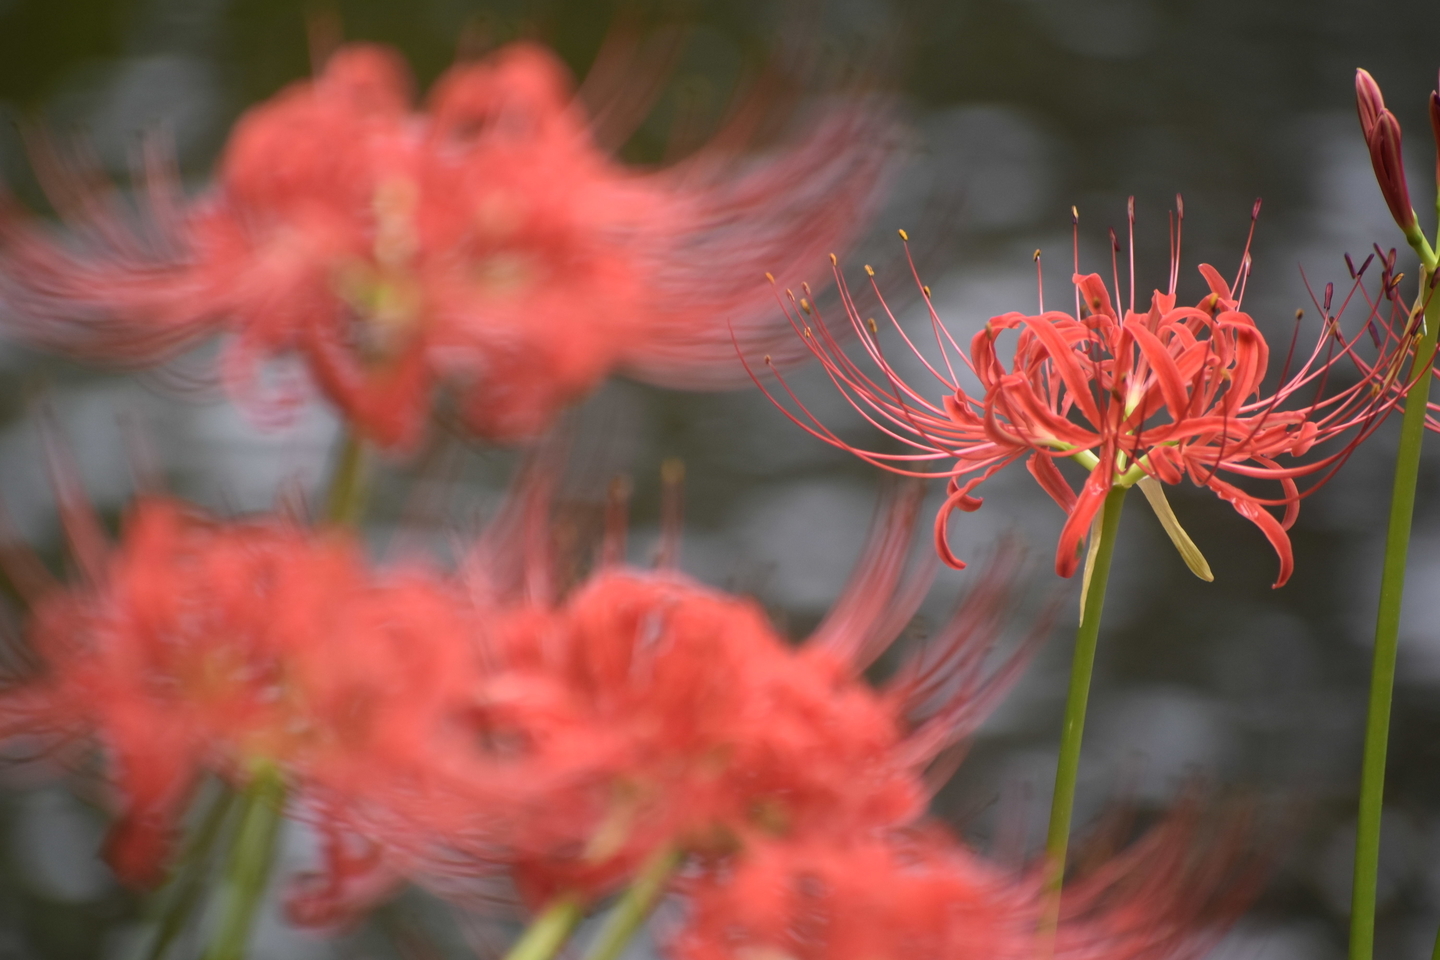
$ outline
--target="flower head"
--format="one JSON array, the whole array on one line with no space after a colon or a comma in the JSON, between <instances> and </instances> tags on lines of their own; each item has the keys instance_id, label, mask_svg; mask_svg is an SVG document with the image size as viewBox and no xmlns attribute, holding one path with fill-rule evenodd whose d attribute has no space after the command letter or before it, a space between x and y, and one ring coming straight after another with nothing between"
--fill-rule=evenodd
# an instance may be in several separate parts
<instances>
[{"instance_id":1,"label":"flower head","mask_svg":"<svg viewBox=\"0 0 1440 960\"><path fill-rule=\"evenodd\" d=\"M219 330L234 334L222 368L231 390L261 409L294 403L294 390L259 398L257 364L275 355L299 355L322 391L376 443L408 447L421 435L438 388L453 391L463 424L480 436L503 439L530 437L615 370L690 390L736 383L744 377L729 346L732 328L746 343L767 344L777 339L763 312L764 286L736 284L734 276L759 276L768 257L796 266L855 235L860 217L832 213L834 192L875 198L893 146L884 109L854 100L828 108L804 139L758 163L738 164L727 138L672 167L644 173L621 166L597 146L563 64L542 46L519 42L446 72L417 111L405 65L391 49L370 45L342 47L314 80L297 82L240 117L225 148L214 187L194 200L182 198L158 157L150 164L141 220L55 160L43 165L59 207L75 229L62 241L13 212L0 223L0 304L8 329L33 342L110 364L154 363Z\"/></svg>"},{"instance_id":2,"label":"flower head","mask_svg":"<svg viewBox=\"0 0 1440 960\"><path fill-rule=\"evenodd\" d=\"M377 578L364 564L354 543L338 533L314 534L278 519L221 524L168 500L148 499L134 506L118 549L85 559L91 582L40 597L29 632L44 671L3 694L6 705L18 705L5 731L103 747L121 816L109 843L110 860L123 879L149 883L164 871L172 829L202 770L242 784L262 765L279 769L289 780L349 794L379 765L397 773L424 769L441 716L468 690L474 673L461 606L441 583L418 569Z\"/></svg>"},{"instance_id":3,"label":"flower head","mask_svg":"<svg viewBox=\"0 0 1440 960\"><path fill-rule=\"evenodd\" d=\"M1394 403L1380 386L1388 364L1357 365L1366 374L1356 383L1325 396L1330 369L1355 348L1329 321L1311 353L1295 364L1292 347L1275 390L1264 391L1271 348L1240 302L1251 261L1247 249L1234 287L1207 263L1199 267L1209 291L1195 306L1177 305L1179 227L1172 234L1172 264L1167 292L1154 291L1148 310L1136 310L1132 284L1130 308L1122 310L1098 274L1075 274L1076 312L1007 313L989 320L964 351L941 324L922 287L944 363L922 361L944 391L936 403L921 388L904 382L884 357L873 320L863 320L837 271L848 320L881 374L875 378L843 353L835 334L807 299L786 314L842 392L874 424L908 450L899 453L856 448L805 413L792 419L814 435L895 473L950 477L949 495L936 522L936 548L948 564L962 565L947 546L946 523L952 511L979 509L975 489L1002 467L1024 457L1032 475L1068 515L1056 552L1056 572L1067 577L1077 570L1082 543L1112 486L1143 485L1174 539L1193 562L1199 555L1164 505L1159 483L1177 483L1185 476L1218 494L1263 531L1281 560L1277 587L1289 578L1294 563L1286 531L1297 515L1301 495L1295 478L1334 468ZM1295 466L1281 466L1278 457L1302 457L1316 444L1354 431L1345 450ZM1226 477L1275 480L1281 487L1279 499L1259 499ZM1087 469L1088 476L1077 494L1056 464L1069 458ZM953 461L936 475L918 469L931 461ZM1015 349L1007 367L1001 345L1013 335ZM1284 505L1283 519L1274 517L1265 506ZM979 389L963 386L961 373L972 376Z\"/></svg>"},{"instance_id":4,"label":"flower head","mask_svg":"<svg viewBox=\"0 0 1440 960\"><path fill-rule=\"evenodd\" d=\"M415 851L418 872L443 892L463 893L468 879L510 869L527 901L540 904L563 892L597 896L617 887L651 857L668 849L721 857L760 838L901 824L922 815L931 788L924 774L931 763L971 732L1028 658L1033 639L996 667L986 657L1002 624L1012 567L1002 561L919 657L877 690L859 673L894 637L923 595L925 576L905 576L905 559L919 501L914 487L884 510L844 601L804 646L787 644L752 601L708 589L670 570L639 571L608 563L562 593L552 575L544 490L533 488L517 507L516 539L494 536L478 550L467 571L488 670L466 721L473 783L484 792L497 774L524 787L527 801L507 804L502 829L492 828L495 808L466 795L463 775L446 780L443 795L413 793L395 799L395 843ZM454 770L465 770L465 756L454 756ZM532 572L520 583L512 578L516 570ZM503 514L493 533L509 526Z\"/></svg>"}]
</instances>

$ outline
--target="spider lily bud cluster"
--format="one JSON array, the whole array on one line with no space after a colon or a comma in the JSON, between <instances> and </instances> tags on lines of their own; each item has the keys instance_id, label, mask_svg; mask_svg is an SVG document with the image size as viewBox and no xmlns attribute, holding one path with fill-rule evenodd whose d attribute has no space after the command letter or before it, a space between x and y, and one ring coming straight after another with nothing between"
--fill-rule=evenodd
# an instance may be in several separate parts
<instances>
[{"instance_id":1,"label":"spider lily bud cluster","mask_svg":"<svg viewBox=\"0 0 1440 960\"><path fill-rule=\"evenodd\" d=\"M1377 182L1393 218L1421 258L1433 263L1435 254L1420 227L1412 205L1404 168L1400 124L1392 112L1386 108L1380 88L1371 75L1363 68L1356 71L1356 97L1361 126L1370 155ZM1436 183L1440 187L1440 93L1432 91L1428 102L1429 114L1437 148Z\"/></svg>"}]
</instances>

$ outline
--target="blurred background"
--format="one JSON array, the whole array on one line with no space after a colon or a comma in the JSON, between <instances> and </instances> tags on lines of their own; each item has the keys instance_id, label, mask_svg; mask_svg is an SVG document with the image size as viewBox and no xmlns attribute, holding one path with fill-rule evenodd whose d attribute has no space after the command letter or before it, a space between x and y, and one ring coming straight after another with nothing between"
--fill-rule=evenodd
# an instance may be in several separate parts
<instances>
[{"instance_id":1,"label":"blurred background","mask_svg":"<svg viewBox=\"0 0 1440 960\"><path fill-rule=\"evenodd\" d=\"M863 249L842 261L854 281L867 259L891 276L906 322L925 323L897 270L896 227L908 228L939 312L961 343L992 314L1035 308L1034 249L1043 249L1048 296L1068 303L1071 204L1080 209L1082 269L1108 272L1107 227L1124 228L1126 196L1136 196L1139 290L1165 285L1166 212L1183 192L1186 212L1182 302L1204 292L1194 265L1211 261L1227 276L1238 266L1255 197L1264 197L1245 306L1271 338L1286 338L1296 308L1311 308L1300 270L1317 286L1346 277L1342 257L1400 241L1372 177L1353 108L1353 68L1375 74L1406 131L1411 188L1424 225L1430 223L1432 154L1424 103L1440 65L1440 30L1424 0L1205 0L819 0L786 4L696 0L669 14L691 24L682 54L654 114L619 152L628 163L658 163L681 107L717 118L742 77L800 44L831 64L859 67L896 100L910 132L906 166ZM1171 502L1217 573L1211 585L1191 577L1138 496L1125 515L1101 642L1081 786L1082 820L1119 800L1159 808L1198 772L1211 784L1272 797L1295 827L1276 879L1216 957L1321 960L1343 956L1368 659L1397 422L1389 424L1303 510L1294 531L1297 574L1274 592L1275 557L1257 530L1208 492L1172 488ZM455 60L456 52L530 35L551 43L581 77L619 13L610 3L350 0L316 8L284 0L0 0L0 173L24 203L43 207L16 123L82 136L104 166L121 178L142 134L159 129L171 137L188 185L199 192L236 116L310 70L305 24L316 13L337 16L347 38L392 43L410 60L422 89ZM577 495L595 495L616 471L635 477L635 560L653 543L660 461L679 456L688 465L684 568L707 583L754 595L798 638L834 602L863 539L881 478L860 462L801 434L756 391L691 396L616 381L580 411ZM60 540L33 411L37 398L52 407L92 498L113 518L131 495L137 457L176 491L219 511L263 510L287 491L313 491L324 473L337 426L318 404L283 429L259 430L214 387L195 383L204 354L142 377L96 372L0 344L0 493L22 537L58 557ZM1429 957L1440 913L1440 439L1432 436L1421 481L1392 740L1382 871L1379 957ZM143 910L95 857L104 824L94 808L17 769L0 795L0 957L129 957ZM1007 818L1044 830L1077 599L1071 586L1062 618L1040 659L984 730L938 806L979 845ZM373 531L380 550L397 528L463 526L494 504L517 457L443 439L416 462L380 465ZM1050 564L1063 515L1018 466L988 483L985 508L951 524L959 555L982 562L995 538L1014 532L1029 548L1033 596L1058 589ZM468 923L412 891L366 926L334 941L268 928L257 948L266 957L397 956L395 944L418 941L464 956ZM874 439L816 370L800 371L790 381L821 418L855 443ZM942 575L921 619L939 621L975 572Z\"/></svg>"}]
</instances>

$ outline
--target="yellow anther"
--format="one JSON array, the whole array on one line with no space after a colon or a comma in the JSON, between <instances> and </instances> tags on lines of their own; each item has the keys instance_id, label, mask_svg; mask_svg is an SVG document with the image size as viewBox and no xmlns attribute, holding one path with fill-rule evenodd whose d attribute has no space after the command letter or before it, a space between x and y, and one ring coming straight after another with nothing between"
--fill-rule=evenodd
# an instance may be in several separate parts
<instances>
[{"instance_id":1,"label":"yellow anther","mask_svg":"<svg viewBox=\"0 0 1440 960\"><path fill-rule=\"evenodd\" d=\"M928 285L922 285L922 291L924 296L928 299L931 295L931 288L928 287Z\"/></svg>"},{"instance_id":2,"label":"yellow anther","mask_svg":"<svg viewBox=\"0 0 1440 960\"><path fill-rule=\"evenodd\" d=\"M873 277L875 276L875 272L872 266L868 264L865 265L865 270L868 276Z\"/></svg>"},{"instance_id":3,"label":"yellow anther","mask_svg":"<svg viewBox=\"0 0 1440 960\"><path fill-rule=\"evenodd\" d=\"M909 237L907 232L903 229L899 229L898 233L902 241L908 242Z\"/></svg>"},{"instance_id":4,"label":"yellow anther","mask_svg":"<svg viewBox=\"0 0 1440 960\"><path fill-rule=\"evenodd\" d=\"M1304 314L1303 309L1297 309L1295 312L1295 320L1299 321L1303 318Z\"/></svg>"},{"instance_id":5,"label":"yellow anther","mask_svg":"<svg viewBox=\"0 0 1440 960\"><path fill-rule=\"evenodd\" d=\"M811 311L811 306L809 302L806 298L801 298L799 302L800 308L808 315Z\"/></svg>"},{"instance_id":6,"label":"yellow anther","mask_svg":"<svg viewBox=\"0 0 1440 960\"><path fill-rule=\"evenodd\" d=\"M878 327L874 318L867 318L866 322L869 329L872 334L878 334Z\"/></svg>"},{"instance_id":7,"label":"yellow anther","mask_svg":"<svg viewBox=\"0 0 1440 960\"><path fill-rule=\"evenodd\" d=\"M803 331L803 336L808 339L808 338L812 338L812 331L810 327L806 326Z\"/></svg>"},{"instance_id":8,"label":"yellow anther","mask_svg":"<svg viewBox=\"0 0 1440 960\"><path fill-rule=\"evenodd\" d=\"M765 272L765 276L769 282L773 285L775 281L774 275L769 272Z\"/></svg>"},{"instance_id":9,"label":"yellow anther","mask_svg":"<svg viewBox=\"0 0 1440 960\"><path fill-rule=\"evenodd\" d=\"M1041 251L1038 247L1034 252L1032 260L1037 261L1040 259Z\"/></svg>"},{"instance_id":10,"label":"yellow anther","mask_svg":"<svg viewBox=\"0 0 1440 960\"><path fill-rule=\"evenodd\" d=\"M772 360L771 355L767 354L764 357L764 363L767 365L772 365Z\"/></svg>"},{"instance_id":11,"label":"yellow anther","mask_svg":"<svg viewBox=\"0 0 1440 960\"><path fill-rule=\"evenodd\" d=\"M828 255L833 266L838 263L836 254L832 252Z\"/></svg>"}]
</instances>

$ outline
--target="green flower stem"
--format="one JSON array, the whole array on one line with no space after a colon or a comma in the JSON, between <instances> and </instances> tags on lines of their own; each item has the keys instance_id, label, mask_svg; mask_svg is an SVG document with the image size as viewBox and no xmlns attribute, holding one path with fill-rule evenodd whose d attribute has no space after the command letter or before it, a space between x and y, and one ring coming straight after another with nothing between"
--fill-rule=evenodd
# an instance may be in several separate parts
<instances>
[{"instance_id":1,"label":"green flower stem","mask_svg":"<svg viewBox=\"0 0 1440 960\"><path fill-rule=\"evenodd\" d=\"M1083 611L1074 650L1061 744L1046 845L1045 913L1042 919L1042 934L1053 935L1058 925L1061 887L1063 883L1084 726L1101 618L1119 521L1127 488L1115 485L1107 495L1101 517L1094 565L1083 600Z\"/></svg>"},{"instance_id":2,"label":"green flower stem","mask_svg":"<svg viewBox=\"0 0 1440 960\"><path fill-rule=\"evenodd\" d=\"M1440 933L1437 933L1437 938L1432 953L1432 960L1440 960Z\"/></svg>"},{"instance_id":3,"label":"green flower stem","mask_svg":"<svg viewBox=\"0 0 1440 960\"><path fill-rule=\"evenodd\" d=\"M205 960L240 960L244 957L252 923L266 888L283 817L285 787L279 771L271 766L257 771L242 795L239 827L230 852L230 858L221 888L223 910L219 927L205 954Z\"/></svg>"},{"instance_id":4,"label":"green flower stem","mask_svg":"<svg viewBox=\"0 0 1440 960\"><path fill-rule=\"evenodd\" d=\"M584 955L584 960L616 960L654 908L663 892L668 881L683 860L683 853L672 847L666 846L652 854L640 873L623 894L607 916L605 922Z\"/></svg>"},{"instance_id":5,"label":"green flower stem","mask_svg":"<svg viewBox=\"0 0 1440 960\"><path fill-rule=\"evenodd\" d=\"M506 955L505 960L551 960L566 942L581 918L582 912L578 899L572 896L563 896L555 901L534 921Z\"/></svg>"},{"instance_id":6,"label":"green flower stem","mask_svg":"<svg viewBox=\"0 0 1440 960\"><path fill-rule=\"evenodd\" d=\"M354 428L347 428L340 445L331 479L325 507L325 519L330 523L338 525L353 525L358 522L362 511L366 492L365 442Z\"/></svg>"},{"instance_id":7,"label":"green flower stem","mask_svg":"<svg viewBox=\"0 0 1440 960\"><path fill-rule=\"evenodd\" d=\"M211 854L236 799L235 793L226 784L218 783L216 793L200 823L190 836L163 898L158 904L158 918L156 934L146 954L147 960L159 960L184 928L204 892L204 882Z\"/></svg>"},{"instance_id":8,"label":"green flower stem","mask_svg":"<svg viewBox=\"0 0 1440 960\"><path fill-rule=\"evenodd\" d=\"M1406 397L1395 470L1378 609L1360 791L1350 935L1350 960L1370 960L1373 954L1377 882L1385 769L1405 574L1431 378L1430 369L1433 363L1440 326L1440 296L1431 296L1424 310L1425 330L1415 349L1409 377L1414 381ZM1420 298L1426 298L1434 268L1433 259L1428 266L1421 264Z\"/></svg>"}]
</instances>

